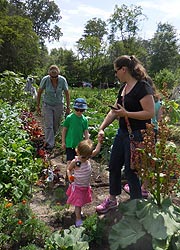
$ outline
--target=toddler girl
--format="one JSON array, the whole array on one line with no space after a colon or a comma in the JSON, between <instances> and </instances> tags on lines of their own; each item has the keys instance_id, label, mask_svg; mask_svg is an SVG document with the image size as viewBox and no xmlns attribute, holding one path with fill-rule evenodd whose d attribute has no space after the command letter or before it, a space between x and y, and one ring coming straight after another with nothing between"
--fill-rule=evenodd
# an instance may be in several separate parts
<instances>
[{"instance_id":1,"label":"toddler girl","mask_svg":"<svg viewBox=\"0 0 180 250\"><path fill-rule=\"evenodd\" d=\"M93 142L89 139L80 142L77 147L76 150L77 155L71 162L68 166L67 173L68 178L71 184L70 184L66 193L68 197L67 202L67 204L70 204L75 206L75 212L76 220L75 224L77 228L78 227L82 225L81 212L81 208L86 204L91 202L92 200L92 192L90 184L90 179L92 170L89 158L94 156L100 152L102 139L98 139L98 143L95 149L93 151Z\"/></svg>"}]
</instances>

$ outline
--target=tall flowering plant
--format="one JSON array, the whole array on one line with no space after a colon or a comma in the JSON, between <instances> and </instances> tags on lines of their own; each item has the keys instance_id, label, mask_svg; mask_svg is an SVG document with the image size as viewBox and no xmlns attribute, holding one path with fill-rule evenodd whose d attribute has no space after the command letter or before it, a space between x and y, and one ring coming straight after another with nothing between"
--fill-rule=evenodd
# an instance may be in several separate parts
<instances>
[{"instance_id":1,"label":"tall flowering plant","mask_svg":"<svg viewBox=\"0 0 180 250\"><path fill-rule=\"evenodd\" d=\"M136 167L138 174L142 180L146 185L152 197L159 207L161 204L162 200L178 190L179 189L180 163L177 157L177 152L176 145L172 142L168 140L168 136L170 132L163 119L159 124L158 139L157 143L155 143L154 133L152 125L148 124L146 130L142 132L144 139L143 144L143 148L139 149L138 148L140 160L136 160Z\"/></svg>"}]
</instances>

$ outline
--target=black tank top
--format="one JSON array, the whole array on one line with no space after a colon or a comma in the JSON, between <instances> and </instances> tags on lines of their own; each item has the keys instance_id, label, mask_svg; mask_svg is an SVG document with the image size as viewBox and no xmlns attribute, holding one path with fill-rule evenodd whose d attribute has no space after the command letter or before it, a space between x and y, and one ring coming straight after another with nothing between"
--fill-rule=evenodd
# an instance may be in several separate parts
<instances>
[{"instance_id":1,"label":"black tank top","mask_svg":"<svg viewBox=\"0 0 180 250\"><path fill-rule=\"evenodd\" d=\"M138 81L129 93L124 96L124 106L127 111L132 112L143 111L140 101L144 96L149 95L153 95L153 91L151 86L145 81ZM136 130L145 129L146 127L146 123L151 123L151 119L145 120L141 120L130 118L128 118L129 120L132 131ZM123 129L127 130L127 126L124 117L121 117L119 120L119 126L122 130ZM122 104L122 98L121 94L123 89L125 86L124 84L120 89L118 95L118 101L117 101L121 106Z\"/></svg>"}]
</instances>

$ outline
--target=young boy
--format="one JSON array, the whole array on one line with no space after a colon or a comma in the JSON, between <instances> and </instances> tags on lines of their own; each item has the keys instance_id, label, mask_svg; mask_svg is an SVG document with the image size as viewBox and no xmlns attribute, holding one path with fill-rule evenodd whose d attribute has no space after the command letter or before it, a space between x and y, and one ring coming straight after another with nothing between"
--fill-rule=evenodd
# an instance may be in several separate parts
<instances>
[{"instance_id":1,"label":"young boy","mask_svg":"<svg viewBox=\"0 0 180 250\"><path fill-rule=\"evenodd\" d=\"M77 98L74 103L73 107L75 111L68 115L65 120L63 124L62 133L62 149L66 151L67 168L71 161L75 158L76 154L76 153L75 149L81 140L85 139L89 139L88 125L88 121L86 117L82 114L87 108L87 104L84 98Z\"/></svg>"}]
</instances>

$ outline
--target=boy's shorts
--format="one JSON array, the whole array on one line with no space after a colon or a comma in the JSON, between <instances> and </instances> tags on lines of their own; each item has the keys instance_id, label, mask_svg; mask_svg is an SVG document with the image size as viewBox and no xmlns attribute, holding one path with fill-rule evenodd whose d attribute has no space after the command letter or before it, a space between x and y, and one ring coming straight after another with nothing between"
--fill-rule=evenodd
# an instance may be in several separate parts
<instances>
[{"instance_id":1,"label":"boy's shorts","mask_svg":"<svg viewBox=\"0 0 180 250\"><path fill-rule=\"evenodd\" d=\"M66 148L66 160L69 161L73 160L77 154L76 153L75 148Z\"/></svg>"}]
</instances>

